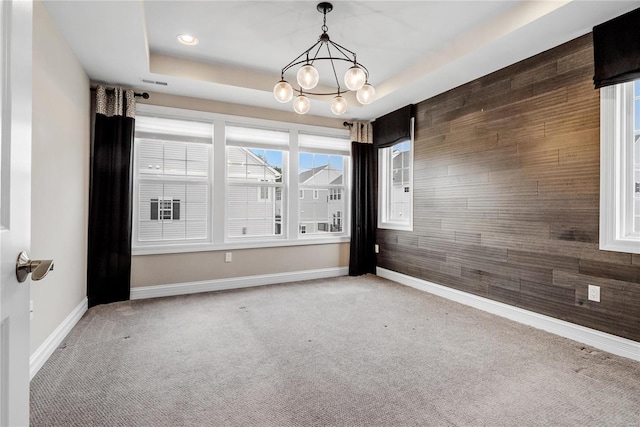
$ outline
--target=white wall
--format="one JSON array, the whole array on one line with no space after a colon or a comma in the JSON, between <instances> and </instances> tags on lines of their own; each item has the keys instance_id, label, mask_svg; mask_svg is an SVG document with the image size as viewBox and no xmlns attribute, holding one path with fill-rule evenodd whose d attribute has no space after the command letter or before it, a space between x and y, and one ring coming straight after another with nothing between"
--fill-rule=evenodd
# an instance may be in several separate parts
<instances>
[{"instance_id":1,"label":"white wall","mask_svg":"<svg viewBox=\"0 0 640 427\"><path fill-rule=\"evenodd\" d=\"M55 259L55 268L45 279L31 283L31 296L34 306L34 316L31 322L31 350L32 354L86 296L86 273L87 241L90 104L89 80L83 69L51 19L45 6L38 1L34 3L33 48L33 130L32 163L32 224L31 259Z\"/></svg>"}]
</instances>

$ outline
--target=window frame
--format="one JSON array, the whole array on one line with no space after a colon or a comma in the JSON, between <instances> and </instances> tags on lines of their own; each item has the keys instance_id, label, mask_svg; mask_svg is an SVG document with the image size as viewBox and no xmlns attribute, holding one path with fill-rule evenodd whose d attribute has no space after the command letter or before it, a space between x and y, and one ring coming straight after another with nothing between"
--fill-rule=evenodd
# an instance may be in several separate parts
<instances>
[{"instance_id":1,"label":"window frame","mask_svg":"<svg viewBox=\"0 0 640 427\"><path fill-rule=\"evenodd\" d=\"M410 150L411 162L409 170L409 183L410 187L409 208L409 221L395 221L390 218L390 209L391 197L390 192L393 191L392 176L393 167L392 146L378 149L378 186L379 190L378 195L378 228L408 231L413 231L413 217L414 193L415 191L413 178L415 142L414 133L414 127L415 119L413 117L410 124L410 138L407 140L400 141L394 145L408 141L410 145ZM401 191L406 192L404 187Z\"/></svg>"},{"instance_id":2,"label":"window frame","mask_svg":"<svg viewBox=\"0 0 640 427\"><path fill-rule=\"evenodd\" d=\"M633 149L634 139L634 82L629 82L600 88L600 123L601 127L600 162L600 225L599 248L603 250L640 254L640 232L633 232L634 196L634 153Z\"/></svg>"},{"instance_id":3,"label":"window frame","mask_svg":"<svg viewBox=\"0 0 640 427\"><path fill-rule=\"evenodd\" d=\"M349 143L349 148L326 147L318 147L316 142L312 140L320 135L314 134L308 134L307 136L311 139L308 146L303 141L298 148L298 153L297 162L299 167L301 153L309 154L314 156L319 155L328 157L327 162L330 163L329 159L333 156L342 158L342 184L329 184L299 183L300 174L298 174L297 181L302 196L304 190L311 195L309 202L320 201L319 195L321 190L327 190L327 203L338 201L342 204L343 209L339 211L341 215L340 221L341 231L330 231L319 233L320 228L319 225L325 223L312 221L302 221L308 223L316 223L318 226L316 232L309 233L307 228L304 233L298 229L299 237L306 239L311 239L321 236L350 236L350 231L347 226L350 220L348 216L351 212L350 200L351 182L351 149ZM327 226L330 230L333 224L332 217L327 217ZM329 199L332 191L336 194L340 194L340 198ZM296 219L301 222L300 214ZM299 215L300 213L299 204L297 208ZM301 197L299 202L305 199Z\"/></svg>"},{"instance_id":4,"label":"window frame","mask_svg":"<svg viewBox=\"0 0 640 427\"><path fill-rule=\"evenodd\" d=\"M299 194L297 161L288 160L288 167L283 178L285 184L282 191L283 215L277 222L282 231L282 236L262 238L227 238L227 213L225 204L215 200L226 200L227 184L226 186L225 126L234 125L289 131L289 159L298 159L298 133L302 133L349 139L348 129L332 128L223 114L144 104L137 104L138 115L172 119L212 122L213 126L213 145L210 156L210 166L209 173L211 182L208 200L210 205L209 216L209 240L205 242L190 243L162 242L158 244L140 245L132 242L132 255L163 254L253 248L282 247L304 245L345 243L350 241L350 230L346 229L343 234L327 233L329 235L298 235L298 208ZM347 200L343 214L343 223L348 224L347 219L351 208ZM345 181L345 191L349 191L351 183L349 175ZM138 189L134 193L134 203L138 203Z\"/></svg>"},{"instance_id":5,"label":"window frame","mask_svg":"<svg viewBox=\"0 0 640 427\"><path fill-rule=\"evenodd\" d=\"M132 254L143 253L156 253L154 248L163 247L169 248L181 246L186 248L195 249L212 243L212 220L211 209L212 199L211 195L212 185L212 142L203 142L187 141L179 139L174 140L169 137L162 137L172 133L162 131L167 129L159 125L155 138L148 134L134 137L133 166L132 228ZM206 219L207 234L205 238L184 239L140 240L139 234L140 228L138 221L140 216L140 185L152 183L167 185L186 184L191 183L207 185L207 195L206 208L209 214ZM209 168L206 179L192 178L168 175L164 175L164 167L162 178L155 176L140 176L139 171L140 166L138 152L142 141L146 142L155 140L161 143L174 142L201 144L211 146L208 150L208 160ZM180 117L168 116L164 118L191 121L202 121L192 117ZM161 219L158 212L158 218L152 221L171 224L174 220ZM157 195L158 203L163 199L168 199L168 197ZM181 200L181 216L184 215L183 200ZM187 220L186 215L182 220Z\"/></svg>"},{"instance_id":6,"label":"window frame","mask_svg":"<svg viewBox=\"0 0 640 427\"><path fill-rule=\"evenodd\" d=\"M275 193L276 189L281 189L281 195L286 196L280 200L282 214L280 215L274 215L273 231L273 235L249 235L233 236L229 235L229 221L234 219L229 216L229 209L226 209L224 214L224 242L252 241L262 241L281 240L286 239L286 225L288 216L286 195L288 194L287 182L288 164L288 147L284 147L280 145L268 146L262 146L259 144L249 144L243 145L227 144L225 139L225 169L224 173L225 184L224 188L226 208L230 206L229 194L233 191L233 188L255 188L257 192L257 202L269 202L276 203L276 199L271 197L272 192ZM232 147L239 148L243 148L249 151L253 149L262 149L274 151L281 151L284 171L280 182L264 180L261 178L256 181L247 180L245 181L230 181L228 173L229 162L228 157L229 151ZM269 131L281 131L281 129L263 127L247 126L248 128ZM265 188L268 193L268 199L261 199L261 193ZM226 124L232 126L239 126L236 122L228 122ZM281 231L280 235L275 234L277 228ZM280 216L279 221L275 220L277 216ZM281 215L284 213L284 220Z\"/></svg>"}]
</instances>

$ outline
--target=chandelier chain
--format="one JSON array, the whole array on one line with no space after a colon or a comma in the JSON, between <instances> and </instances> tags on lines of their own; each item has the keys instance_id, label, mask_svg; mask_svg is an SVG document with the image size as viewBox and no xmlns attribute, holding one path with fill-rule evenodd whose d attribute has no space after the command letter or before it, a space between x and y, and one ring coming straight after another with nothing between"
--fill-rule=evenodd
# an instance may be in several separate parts
<instances>
[{"instance_id":1,"label":"chandelier chain","mask_svg":"<svg viewBox=\"0 0 640 427\"><path fill-rule=\"evenodd\" d=\"M326 7L323 11L323 25L321 28L324 34L328 32L328 28L326 24L326 16L327 12Z\"/></svg>"}]
</instances>

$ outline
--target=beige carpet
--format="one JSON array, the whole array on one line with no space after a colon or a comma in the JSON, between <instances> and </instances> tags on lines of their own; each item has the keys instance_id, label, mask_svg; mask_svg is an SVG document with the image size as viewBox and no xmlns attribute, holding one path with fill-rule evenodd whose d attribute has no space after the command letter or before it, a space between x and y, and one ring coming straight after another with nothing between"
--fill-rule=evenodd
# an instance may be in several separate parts
<instances>
[{"instance_id":1,"label":"beige carpet","mask_svg":"<svg viewBox=\"0 0 640 427\"><path fill-rule=\"evenodd\" d=\"M535 329L372 276L323 280L113 304L91 308L31 382L31 426L508 426L640 426L640 364Z\"/></svg>"}]
</instances>

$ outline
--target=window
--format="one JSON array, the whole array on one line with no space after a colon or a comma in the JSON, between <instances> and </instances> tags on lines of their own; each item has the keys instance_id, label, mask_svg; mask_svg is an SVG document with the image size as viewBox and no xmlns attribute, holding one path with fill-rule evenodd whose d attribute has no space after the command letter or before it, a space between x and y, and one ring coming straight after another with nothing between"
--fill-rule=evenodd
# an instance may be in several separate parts
<instances>
[{"instance_id":1,"label":"window","mask_svg":"<svg viewBox=\"0 0 640 427\"><path fill-rule=\"evenodd\" d=\"M282 219L281 215L276 215L275 218L275 225L274 234L279 235L283 234L282 233Z\"/></svg>"},{"instance_id":2,"label":"window","mask_svg":"<svg viewBox=\"0 0 640 427\"><path fill-rule=\"evenodd\" d=\"M133 235L134 245L156 244L160 242L205 242L210 240L209 222L210 164L212 133L213 129L211 124L189 121L162 119L150 117L137 117L134 145L135 167L134 183L135 193Z\"/></svg>"},{"instance_id":3,"label":"window","mask_svg":"<svg viewBox=\"0 0 640 427\"><path fill-rule=\"evenodd\" d=\"M270 190L272 190L268 187L260 187L258 193L259 200L266 201L268 201L270 196ZM260 182L270 182L267 180L261 179Z\"/></svg>"},{"instance_id":4,"label":"window","mask_svg":"<svg viewBox=\"0 0 640 427\"><path fill-rule=\"evenodd\" d=\"M289 137L288 132L239 126L227 126L226 131L227 181L227 238L250 237L282 237L282 223L285 222L282 198L284 190L283 176L285 163L285 155ZM280 200L272 196L277 189L280 194Z\"/></svg>"},{"instance_id":5,"label":"window","mask_svg":"<svg viewBox=\"0 0 640 427\"><path fill-rule=\"evenodd\" d=\"M299 214L300 234L308 234L345 233L342 221L342 214L346 207L342 195L346 189L346 169L348 165L350 144L348 139L321 137L315 135L299 134L300 148L298 163L299 174L298 179L301 195L306 191L314 197L307 199L302 198L298 206Z\"/></svg>"},{"instance_id":6,"label":"window","mask_svg":"<svg viewBox=\"0 0 640 427\"><path fill-rule=\"evenodd\" d=\"M600 249L632 253L640 253L640 80L631 82L600 88L601 104L601 162Z\"/></svg>"},{"instance_id":7,"label":"window","mask_svg":"<svg viewBox=\"0 0 640 427\"><path fill-rule=\"evenodd\" d=\"M342 228L342 220L341 213L342 212L338 211L337 212L333 214L333 222L331 228L332 226L332 231L336 230L341 230Z\"/></svg>"},{"instance_id":8,"label":"window","mask_svg":"<svg viewBox=\"0 0 640 427\"><path fill-rule=\"evenodd\" d=\"M411 139L402 141L390 147L379 149L379 227L395 229L412 230L413 176L413 119L411 125Z\"/></svg>"},{"instance_id":9,"label":"window","mask_svg":"<svg viewBox=\"0 0 640 427\"><path fill-rule=\"evenodd\" d=\"M342 198L342 189L338 188L331 188L329 192L329 196L330 200L341 200Z\"/></svg>"},{"instance_id":10,"label":"window","mask_svg":"<svg viewBox=\"0 0 640 427\"><path fill-rule=\"evenodd\" d=\"M150 216L150 220L180 220L180 199L167 199L159 197L160 198L151 199Z\"/></svg>"},{"instance_id":11,"label":"window","mask_svg":"<svg viewBox=\"0 0 640 427\"><path fill-rule=\"evenodd\" d=\"M344 242L348 241L349 190L348 170L350 147L347 130L278 122L140 104L137 109L134 151L134 217L132 247L134 255L216 250L236 248L270 247ZM300 155L310 156L315 168L324 165L324 171L317 170L301 181L300 175L308 171L300 167Z\"/></svg>"}]
</instances>

